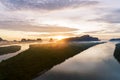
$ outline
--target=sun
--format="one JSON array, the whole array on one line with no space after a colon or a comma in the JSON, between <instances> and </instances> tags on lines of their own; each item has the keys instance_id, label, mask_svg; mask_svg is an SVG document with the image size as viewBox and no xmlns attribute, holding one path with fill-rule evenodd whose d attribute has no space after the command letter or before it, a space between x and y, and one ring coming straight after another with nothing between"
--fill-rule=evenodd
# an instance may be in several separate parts
<instances>
[{"instance_id":1,"label":"sun","mask_svg":"<svg viewBox=\"0 0 120 80\"><path fill-rule=\"evenodd\" d=\"M65 38L65 36L57 36L55 37L57 40L61 40Z\"/></svg>"}]
</instances>

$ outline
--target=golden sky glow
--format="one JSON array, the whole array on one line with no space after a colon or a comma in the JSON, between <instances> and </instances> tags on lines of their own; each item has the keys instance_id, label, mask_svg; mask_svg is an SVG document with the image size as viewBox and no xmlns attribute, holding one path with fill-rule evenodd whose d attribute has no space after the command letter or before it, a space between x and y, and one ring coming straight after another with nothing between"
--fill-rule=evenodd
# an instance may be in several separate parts
<instances>
[{"instance_id":1,"label":"golden sky glow","mask_svg":"<svg viewBox=\"0 0 120 80\"><path fill-rule=\"evenodd\" d=\"M87 34L96 35L101 38L105 38L101 36L104 35L110 35L106 38L119 37L118 35L120 34L120 13L119 15L120 9L119 10L120 4L119 6L120 2L119 0L110 0L112 1L106 0L60 0L34 0L36 1L30 0L21 0L21 2L20 2L16 0L13 1L9 0L1 0L0 3L0 36L6 39L13 40L13 39L30 38L40 38L38 37L46 38L51 37L59 39L66 37L75 36L80 36L83 34ZM39 6L35 6L35 4L37 5ZM20 4L23 3L25 4Z\"/></svg>"},{"instance_id":2,"label":"golden sky glow","mask_svg":"<svg viewBox=\"0 0 120 80\"><path fill-rule=\"evenodd\" d=\"M64 36L58 36L60 35L53 37L58 40L61 40L68 37Z\"/></svg>"}]
</instances>

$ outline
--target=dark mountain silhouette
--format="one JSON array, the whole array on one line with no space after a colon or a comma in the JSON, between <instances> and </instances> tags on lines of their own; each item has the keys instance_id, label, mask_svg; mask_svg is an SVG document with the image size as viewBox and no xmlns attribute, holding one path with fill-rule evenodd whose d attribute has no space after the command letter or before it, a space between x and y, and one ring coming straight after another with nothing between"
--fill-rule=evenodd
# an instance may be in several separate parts
<instances>
[{"instance_id":1,"label":"dark mountain silhouette","mask_svg":"<svg viewBox=\"0 0 120 80\"><path fill-rule=\"evenodd\" d=\"M120 38L113 38L115 39L111 39L108 41L120 41Z\"/></svg>"},{"instance_id":2,"label":"dark mountain silhouette","mask_svg":"<svg viewBox=\"0 0 120 80\"><path fill-rule=\"evenodd\" d=\"M8 41L6 40L5 40L0 37L0 41Z\"/></svg>"},{"instance_id":3,"label":"dark mountain silhouette","mask_svg":"<svg viewBox=\"0 0 120 80\"><path fill-rule=\"evenodd\" d=\"M85 36L77 37L73 37L64 39L61 41L100 41L98 38L89 36L90 35L83 35Z\"/></svg>"},{"instance_id":4,"label":"dark mountain silhouette","mask_svg":"<svg viewBox=\"0 0 120 80\"><path fill-rule=\"evenodd\" d=\"M3 41L2 37L1 39L0 37L0 41Z\"/></svg>"}]
</instances>

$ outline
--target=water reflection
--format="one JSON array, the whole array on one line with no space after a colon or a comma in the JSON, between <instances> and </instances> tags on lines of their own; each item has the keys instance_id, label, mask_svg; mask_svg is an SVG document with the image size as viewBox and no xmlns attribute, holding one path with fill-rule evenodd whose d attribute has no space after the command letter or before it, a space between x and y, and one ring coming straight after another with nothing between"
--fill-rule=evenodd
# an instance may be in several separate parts
<instances>
[{"instance_id":1,"label":"water reflection","mask_svg":"<svg viewBox=\"0 0 120 80\"><path fill-rule=\"evenodd\" d=\"M52 69L43 75L39 77L33 80L120 80L120 75L119 77L120 71L120 65L117 61L113 56L114 51L115 47L115 44L113 43L104 43L106 44L101 44L93 47L83 52L78 55L77 55L61 64L56 66Z\"/></svg>"},{"instance_id":2,"label":"water reflection","mask_svg":"<svg viewBox=\"0 0 120 80\"><path fill-rule=\"evenodd\" d=\"M29 49L29 45L35 44L39 44L37 43L42 44L46 44L44 43L35 42L31 43L27 43L19 44L21 43L16 44L12 44L4 45L0 45L0 47L3 47L16 45L21 46L21 49L18 51L14 53L4 54L6 55L0 55L0 62L3 60L5 60L14 56L18 55L20 53Z\"/></svg>"},{"instance_id":3,"label":"water reflection","mask_svg":"<svg viewBox=\"0 0 120 80\"><path fill-rule=\"evenodd\" d=\"M15 44L13 45L18 45L21 46L21 49L18 51L14 53L11 53L3 55L0 56L0 62L3 60L5 60L14 56L28 49L29 49L29 44ZM2 46L0 47L12 46L12 45L4 45L6 46Z\"/></svg>"}]
</instances>

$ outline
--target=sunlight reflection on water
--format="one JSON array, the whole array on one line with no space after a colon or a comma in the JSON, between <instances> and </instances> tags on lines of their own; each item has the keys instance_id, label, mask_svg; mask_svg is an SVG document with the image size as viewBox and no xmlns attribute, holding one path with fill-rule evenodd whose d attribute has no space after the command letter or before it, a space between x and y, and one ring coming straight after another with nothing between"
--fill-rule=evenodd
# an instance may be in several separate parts
<instances>
[{"instance_id":1,"label":"sunlight reflection on water","mask_svg":"<svg viewBox=\"0 0 120 80\"><path fill-rule=\"evenodd\" d=\"M79 54L75 56L74 57L67 60L63 63L61 64L56 66L49 71L44 74L43 75L38 77L35 79L33 80L120 80L120 75L119 77L120 71L120 65L117 61L113 56L113 54L115 49L115 45L116 44L108 42L110 43L101 44L88 49L89 50L86 50Z\"/></svg>"}]
</instances>

